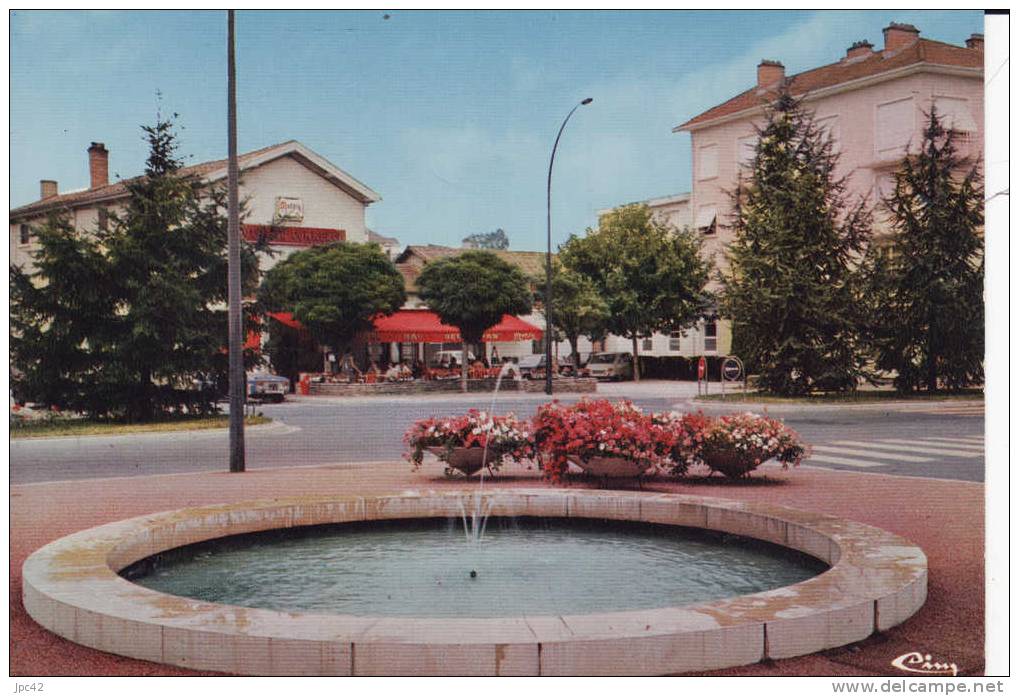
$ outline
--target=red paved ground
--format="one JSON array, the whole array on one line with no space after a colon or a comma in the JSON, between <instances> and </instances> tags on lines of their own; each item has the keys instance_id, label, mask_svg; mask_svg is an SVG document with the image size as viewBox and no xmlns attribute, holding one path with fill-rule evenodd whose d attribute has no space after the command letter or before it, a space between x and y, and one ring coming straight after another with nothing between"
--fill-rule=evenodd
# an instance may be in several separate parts
<instances>
[{"instance_id":1,"label":"red paved ground","mask_svg":"<svg viewBox=\"0 0 1019 696\"><path fill-rule=\"evenodd\" d=\"M929 595L924 607L906 623L868 641L820 654L727 670L719 673L738 675L899 675L888 663L900 654L919 650L959 665L960 674L975 675L983 672L984 616L984 486L979 484L841 472L805 467L787 472L769 468L766 477L735 484L719 479L648 483L645 489L776 503L843 516L890 530L919 544L929 557ZM409 489L448 489L465 484L441 478L439 465L427 466L415 474L402 463L256 471L244 474L206 473L13 486L10 490L10 665L11 675L184 675L196 672L106 654L71 643L37 626L25 612L21 602L21 567L26 557L45 543L83 528L152 512L213 503L308 494L397 492ZM533 475L505 473L489 486L543 486Z\"/></svg>"}]
</instances>

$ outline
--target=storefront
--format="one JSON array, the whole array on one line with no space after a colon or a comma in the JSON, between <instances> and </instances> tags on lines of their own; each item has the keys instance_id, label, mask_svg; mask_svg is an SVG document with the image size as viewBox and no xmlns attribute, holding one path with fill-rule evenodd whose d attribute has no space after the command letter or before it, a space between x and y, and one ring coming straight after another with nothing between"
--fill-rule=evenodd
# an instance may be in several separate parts
<instances>
[{"instance_id":1,"label":"storefront","mask_svg":"<svg viewBox=\"0 0 1019 696\"><path fill-rule=\"evenodd\" d=\"M461 337L458 328L442 323L437 314L426 309L402 309L391 315L378 317L374 322L374 329L358 337L353 346L351 357L358 373L365 374L374 370L384 372L393 365L405 364L414 367L416 376L426 367L431 375L440 374L444 375L463 359ZM540 341L543 334L541 329L513 315L504 315L501 321L484 333L481 344L468 346L469 355L488 366L499 362L499 357L492 344L497 343L523 341ZM291 370L303 372L311 371L310 367L316 360L313 344L305 328L288 313L278 312L268 315L274 322L270 324L270 337L274 329L295 344L294 350L303 354L303 358L293 362L302 364L301 368L279 365L272 366L281 374ZM343 356L318 353L316 369L331 373L340 370Z\"/></svg>"}]
</instances>

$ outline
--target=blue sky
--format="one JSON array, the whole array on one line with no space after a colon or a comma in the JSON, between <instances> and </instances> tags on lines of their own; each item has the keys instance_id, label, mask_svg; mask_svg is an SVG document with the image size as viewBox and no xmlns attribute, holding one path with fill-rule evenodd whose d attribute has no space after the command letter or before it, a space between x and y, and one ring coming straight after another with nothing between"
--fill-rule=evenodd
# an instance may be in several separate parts
<instances>
[{"instance_id":1,"label":"blue sky","mask_svg":"<svg viewBox=\"0 0 1019 696\"><path fill-rule=\"evenodd\" d=\"M359 12L238 12L239 139L242 152L296 138L379 192L384 199L367 210L370 227L407 243L457 244L466 234L505 228L515 249L543 249L545 234L545 181L549 152L562 117L584 96L595 99L572 118L557 153L553 198L553 234L556 244L596 223L596 211L616 204L686 191L690 188L689 135L670 133L673 126L751 86L761 57L782 60L789 74L838 60L853 41L865 38L881 46L881 29L892 21L914 23L925 37L960 44L972 33L984 31L981 12L870 11L866 12L425 12L380 10ZM88 186L86 148L91 141L103 141L110 151L110 176L139 174L146 154L139 125L153 123L157 109L179 113L181 152L195 162L225 157L225 12L23 12L11 12L11 205L36 200L40 178L58 179L62 191Z\"/></svg>"}]
</instances>

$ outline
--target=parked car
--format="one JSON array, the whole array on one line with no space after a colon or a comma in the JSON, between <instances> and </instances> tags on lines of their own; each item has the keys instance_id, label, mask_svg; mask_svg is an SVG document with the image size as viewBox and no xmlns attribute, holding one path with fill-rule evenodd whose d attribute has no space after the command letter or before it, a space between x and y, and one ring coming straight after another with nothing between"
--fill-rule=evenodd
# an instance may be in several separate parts
<instances>
[{"instance_id":1,"label":"parked car","mask_svg":"<svg viewBox=\"0 0 1019 696\"><path fill-rule=\"evenodd\" d=\"M280 402L284 401L286 395L290 390L290 380L284 377L267 373L248 373L247 378L247 396L249 400L254 400Z\"/></svg>"},{"instance_id":2,"label":"parked car","mask_svg":"<svg viewBox=\"0 0 1019 696\"><path fill-rule=\"evenodd\" d=\"M543 354L535 354L521 357L518 364L522 379L545 379L546 356ZM558 367L558 374L565 377L574 376L577 372L573 365L572 357L566 356L561 356L557 359Z\"/></svg>"},{"instance_id":3,"label":"parked car","mask_svg":"<svg viewBox=\"0 0 1019 696\"><path fill-rule=\"evenodd\" d=\"M633 378L633 361L631 353L611 352L591 354L586 368L591 376L601 380L628 380Z\"/></svg>"}]
</instances>

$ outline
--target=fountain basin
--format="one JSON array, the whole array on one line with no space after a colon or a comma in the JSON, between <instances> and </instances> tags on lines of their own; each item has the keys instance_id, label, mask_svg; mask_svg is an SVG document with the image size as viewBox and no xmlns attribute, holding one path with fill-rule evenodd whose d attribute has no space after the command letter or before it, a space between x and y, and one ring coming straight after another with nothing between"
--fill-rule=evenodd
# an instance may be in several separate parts
<instances>
[{"instance_id":1,"label":"fountain basin","mask_svg":"<svg viewBox=\"0 0 1019 696\"><path fill-rule=\"evenodd\" d=\"M212 506L151 515L93 528L62 538L34 552L23 566L23 602L29 614L44 627L72 641L112 653L191 668L245 674L607 674L660 674L712 669L800 655L854 642L906 620L921 607L926 597L927 560L919 548L883 530L842 519L784 507L669 494L606 491L502 490L484 494L496 498L494 514L501 516L627 520L708 529L755 538L795 549L831 565L829 570L806 581L778 589L687 606L587 614L469 618L364 617L333 614L292 613L210 603L155 592L121 578L116 571L159 552L223 536L283 528L370 520L456 517L473 494L423 492L397 496L309 498Z\"/></svg>"}]
</instances>

